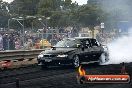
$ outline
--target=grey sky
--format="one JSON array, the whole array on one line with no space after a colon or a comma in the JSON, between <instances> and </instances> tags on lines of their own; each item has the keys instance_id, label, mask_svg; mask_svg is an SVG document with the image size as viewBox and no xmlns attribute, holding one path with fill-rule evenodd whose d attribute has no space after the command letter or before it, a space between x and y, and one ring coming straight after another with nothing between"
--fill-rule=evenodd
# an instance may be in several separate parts
<instances>
[{"instance_id":1,"label":"grey sky","mask_svg":"<svg viewBox=\"0 0 132 88\"><path fill-rule=\"evenodd\" d=\"M88 3L87 2L87 0L72 0L74 3L75 1L80 5ZM2 0L8 2L9 2L9 3L13 1L14 0Z\"/></svg>"}]
</instances>

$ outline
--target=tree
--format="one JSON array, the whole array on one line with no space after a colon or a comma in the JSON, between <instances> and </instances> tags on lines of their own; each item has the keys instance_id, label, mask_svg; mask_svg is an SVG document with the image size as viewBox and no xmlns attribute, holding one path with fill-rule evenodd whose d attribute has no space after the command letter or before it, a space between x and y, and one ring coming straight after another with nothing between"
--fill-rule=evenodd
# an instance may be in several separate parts
<instances>
[{"instance_id":1,"label":"tree","mask_svg":"<svg viewBox=\"0 0 132 88\"><path fill-rule=\"evenodd\" d=\"M79 6L77 2L73 3L72 2L71 0L14 0L10 5L10 14L11 18L14 17L21 17L19 16L25 17L31 15L29 16L46 17L41 21L45 22L45 18L49 17L52 19L48 20L49 27L63 27L72 26L76 27L81 25L83 27L89 27L93 28L96 25L100 24L100 23L104 16L102 15L103 13L99 6L93 5L88 4L86 5ZM37 21L37 17L36 19L24 19L25 27L31 27L33 23L36 27L40 25L41 24Z\"/></svg>"},{"instance_id":2,"label":"tree","mask_svg":"<svg viewBox=\"0 0 132 88\"><path fill-rule=\"evenodd\" d=\"M70 0L65 0L63 3L64 9L70 9L72 1Z\"/></svg>"},{"instance_id":3,"label":"tree","mask_svg":"<svg viewBox=\"0 0 132 88\"><path fill-rule=\"evenodd\" d=\"M105 15L102 20L105 24L105 25L107 28L108 29L112 29L117 27L116 23L117 24L121 21L132 21L132 17L131 13L132 14L131 10L132 4L131 5L132 1L130 0L89 0L88 2L89 4L93 4L99 7L103 10L103 14L105 14Z\"/></svg>"},{"instance_id":4,"label":"tree","mask_svg":"<svg viewBox=\"0 0 132 88\"><path fill-rule=\"evenodd\" d=\"M1 22L0 27L3 28L7 27L7 26L8 21L9 15L8 11L9 13L8 7L8 3L4 2L1 0L0 1L0 24Z\"/></svg>"},{"instance_id":5,"label":"tree","mask_svg":"<svg viewBox=\"0 0 132 88\"><path fill-rule=\"evenodd\" d=\"M11 14L15 13L15 14L19 16L32 15L36 15L37 13L37 8L39 1L40 0L14 0L10 5Z\"/></svg>"},{"instance_id":6,"label":"tree","mask_svg":"<svg viewBox=\"0 0 132 88\"><path fill-rule=\"evenodd\" d=\"M78 11L78 15L79 13L78 17L78 21L81 25L82 23L82 26L88 26L86 27L90 26L88 27L93 27L99 24L100 23L101 11L102 13L101 9L95 6L91 5L87 5L80 7L80 9Z\"/></svg>"},{"instance_id":7,"label":"tree","mask_svg":"<svg viewBox=\"0 0 132 88\"><path fill-rule=\"evenodd\" d=\"M61 0L40 0L38 8L38 14L42 15L46 17L48 17L52 15L52 12L53 14L55 10L56 11L60 10L61 2Z\"/></svg>"}]
</instances>

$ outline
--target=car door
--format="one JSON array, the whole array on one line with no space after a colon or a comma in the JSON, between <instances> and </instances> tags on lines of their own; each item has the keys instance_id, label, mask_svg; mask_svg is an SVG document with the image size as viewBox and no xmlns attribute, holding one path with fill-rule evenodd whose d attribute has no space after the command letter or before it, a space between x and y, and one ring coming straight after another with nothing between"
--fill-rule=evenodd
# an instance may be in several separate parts
<instances>
[{"instance_id":1,"label":"car door","mask_svg":"<svg viewBox=\"0 0 132 88\"><path fill-rule=\"evenodd\" d=\"M82 56L83 54L83 59L82 57L83 62L89 62L91 59L91 52L90 54L91 51L90 50L91 46L90 48L90 43L89 39L85 39L84 41L83 39L83 45L84 49L82 49L82 54L83 52Z\"/></svg>"},{"instance_id":2,"label":"car door","mask_svg":"<svg viewBox=\"0 0 132 88\"><path fill-rule=\"evenodd\" d=\"M92 56L91 55L92 59L90 60L94 61L97 61L99 58L101 54L101 47L97 41L95 40L97 39L90 39L90 41L91 49L90 49Z\"/></svg>"}]
</instances>

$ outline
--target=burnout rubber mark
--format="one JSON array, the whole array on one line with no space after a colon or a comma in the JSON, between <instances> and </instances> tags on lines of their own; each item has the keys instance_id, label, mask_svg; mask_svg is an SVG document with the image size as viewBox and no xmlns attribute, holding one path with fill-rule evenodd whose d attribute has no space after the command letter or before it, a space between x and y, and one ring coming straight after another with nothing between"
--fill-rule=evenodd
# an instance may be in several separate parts
<instances>
[{"instance_id":1,"label":"burnout rubber mark","mask_svg":"<svg viewBox=\"0 0 132 88\"><path fill-rule=\"evenodd\" d=\"M12 62L10 61L1 61L0 64L2 68L8 68L12 66Z\"/></svg>"}]
</instances>

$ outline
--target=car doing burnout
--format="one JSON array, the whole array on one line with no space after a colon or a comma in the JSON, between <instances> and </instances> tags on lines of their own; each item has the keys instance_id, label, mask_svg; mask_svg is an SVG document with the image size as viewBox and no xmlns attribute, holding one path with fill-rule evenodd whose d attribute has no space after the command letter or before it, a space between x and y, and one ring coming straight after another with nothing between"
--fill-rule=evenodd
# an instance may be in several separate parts
<instances>
[{"instance_id":1,"label":"car doing burnout","mask_svg":"<svg viewBox=\"0 0 132 88\"><path fill-rule=\"evenodd\" d=\"M82 64L95 63L95 62L101 64L107 61L108 61L108 50L106 46L102 46L96 39L92 38L81 38L77 37L79 38L70 38L64 39L60 41L53 47L49 49L45 49L45 51L43 51L39 54L37 59L38 63L39 66L40 64L42 68L49 66L62 65L71 65L75 67L79 67L81 63Z\"/></svg>"}]
</instances>

